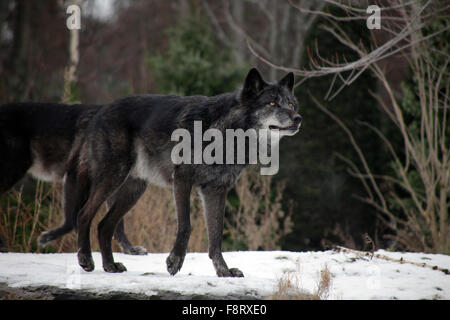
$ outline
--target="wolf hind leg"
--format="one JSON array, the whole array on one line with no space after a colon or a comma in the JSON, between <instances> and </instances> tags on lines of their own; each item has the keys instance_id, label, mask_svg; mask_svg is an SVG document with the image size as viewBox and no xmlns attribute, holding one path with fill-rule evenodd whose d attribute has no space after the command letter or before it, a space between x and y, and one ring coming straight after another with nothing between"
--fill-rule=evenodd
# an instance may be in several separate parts
<instances>
[{"instance_id":1,"label":"wolf hind leg","mask_svg":"<svg viewBox=\"0 0 450 320\"><path fill-rule=\"evenodd\" d=\"M238 268L228 268L222 254L223 221L227 191L220 189L215 189L202 188L200 194L203 199L209 244L209 251L208 249L209 256L212 261L216 271L216 274L220 277L244 277L243 273Z\"/></svg>"},{"instance_id":2,"label":"wolf hind leg","mask_svg":"<svg viewBox=\"0 0 450 320\"><path fill-rule=\"evenodd\" d=\"M175 201L177 217L177 233L175 242L170 254L166 260L167 268L168 272L172 275L175 275L182 267L186 253L191 232L190 215L190 195L192 187L190 183L179 177L177 177L175 173L173 185L173 190Z\"/></svg>"},{"instance_id":3,"label":"wolf hind leg","mask_svg":"<svg viewBox=\"0 0 450 320\"><path fill-rule=\"evenodd\" d=\"M147 252L148 253L146 248L142 246L133 246L128 239L125 232L124 227L124 219L121 219L117 225L114 235L114 239L118 241L123 253L133 255L147 255Z\"/></svg>"},{"instance_id":4,"label":"wolf hind leg","mask_svg":"<svg viewBox=\"0 0 450 320\"><path fill-rule=\"evenodd\" d=\"M85 204L79 212L77 219L78 235L78 261L80 266L86 271L93 271L95 267L92 257L90 238L90 230L92 221L101 206L121 185L125 180L129 169L121 171L112 169L111 172L115 172L117 174L97 176L97 181L90 182L90 192ZM86 171L78 175L79 179L85 175L88 176Z\"/></svg>"},{"instance_id":5,"label":"wolf hind leg","mask_svg":"<svg viewBox=\"0 0 450 320\"><path fill-rule=\"evenodd\" d=\"M123 217L135 204L141 196L147 187L147 183L142 180L129 177L119 189L114 193L114 202L103 219L98 226L98 238L102 256L104 271L113 273L127 271L124 265L118 262L114 262L114 260L111 245L112 238L119 223L123 221Z\"/></svg>"},{"instance_id":6,"label":"wolf hind leg","mask_svg":"<svg viewBox=\"0 0 450 320\"><path fill-rule=\"evenodd\" d=\"M64 221L64 223L56 228L42 232L39 236L38 239L38 245L42 248L48 245L51 241L55 240L72 231L74 228L72 224L67 223L67 221Z\"/></svg>"},{"instance_id":7,"label":"wolf hind leg","mask_svg":"<svg viewBox=\"0 0 450 320\"><path fill-rule=\"evenodd\" d=\"M81 179L77 182L77 174L75 169L69 169L65 178L63 195L64 199L64 216L65 214L64 222L56 228L42 232L38 239L39 246L44 247L50 242L57 239L70 232L75 228L76 228L78 212L86 202L89 192L89 187L87 178Z\"/></svg>"},{"instance_id":8,"label":"wolf hind leg","mask_svg":"<svg viewBox=\"0 0 450 320\"><path fill-rule=\"evenodd\" d=\"M133 246L128 239L125 232L124 223L124 217L118 223L116 227L114 235L114 239L118 241L123 253L133 255L146 255L148 250L142 246ZM117 193L107 200L108 209L112 207L112 206L116 200ZM135 202L130 206L133 207L137 201L142 195L145 190L145 188L139 195L135 195L138 197Z\"/></svg>"}]
</instances>

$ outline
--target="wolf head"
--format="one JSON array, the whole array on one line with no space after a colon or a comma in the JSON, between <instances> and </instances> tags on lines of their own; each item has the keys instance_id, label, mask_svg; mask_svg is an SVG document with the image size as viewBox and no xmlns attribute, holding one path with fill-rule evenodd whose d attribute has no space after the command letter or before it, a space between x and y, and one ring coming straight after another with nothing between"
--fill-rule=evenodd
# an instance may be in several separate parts
<instances>
[{"instance_id":1,"label":"wolf head","mask_svg":"<svg viewBox=\"0 0 450 320\"><path fill-rule=\"evenodd\" d=\"M251 122L259 129L266 129L272 131L277 130L280 137L285 135L291 136L297 133L300 127L302 118L298 113L298 103L293 93L294 77L293 72L289 73L276 83L266 83L256 68L252 68L247 75L244 84L241 94L241 104L250 109L250 114Z\"/></svg>"}]
</instances>

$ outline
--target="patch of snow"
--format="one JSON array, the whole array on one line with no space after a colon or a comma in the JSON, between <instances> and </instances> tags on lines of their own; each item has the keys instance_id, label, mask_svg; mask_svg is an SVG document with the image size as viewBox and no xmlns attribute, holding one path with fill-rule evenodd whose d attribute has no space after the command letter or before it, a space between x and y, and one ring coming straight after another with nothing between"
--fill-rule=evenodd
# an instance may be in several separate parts
<instances>
[{"instance_id":1,"label":"patch of snow","mask_svg":"<svg viewBox=\"0 0 450 320\"><path fill-rule=\"evenodd\" d=\"M50 254L0 253L0 281L12 287L51 286L102 293L114 291L120 291L152 295L160 291L178 292L182 295L223 296L229 295L262 298L274 293L278 281L285 272L296 272L302 289L308 292L315 292L320 272L326 264L333 276L333 281L329 299L450 299L450 276L439 271L408 264L402 264L375 258L362 258L350 253L339 253L331 251L317 252L295 252L279 251L259 252L247 251L243 252L225 252L224 257L229 267L238 267L244 274L245 278L217 278L211 261L206 253L188 253L180 272L174 276L168 274L165 263L168 253L155 253L144 256L132 256L114 252L115 261L124 263L129 271L118 274L111 274L103 271L100 252L92 253L97 268L92 272L85 272L78 266L76 253ZM433 254L388 252L379 249L378 253L398 259L402 257L406 260L435 265L444 268L450 268L450 256Z\"/></svg>"}]
</instances>

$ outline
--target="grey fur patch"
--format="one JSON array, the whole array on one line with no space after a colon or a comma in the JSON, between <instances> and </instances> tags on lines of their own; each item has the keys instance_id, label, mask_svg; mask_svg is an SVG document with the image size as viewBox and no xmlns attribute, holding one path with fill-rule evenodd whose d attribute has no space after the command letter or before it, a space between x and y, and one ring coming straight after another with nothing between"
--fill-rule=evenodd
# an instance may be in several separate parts
<instances>
[{"instance_id":1,"label":"grey fur patch","mask_svg":"<svg viewBox=\"0 0 450 320\"><path fill-rule=\"evenodd\" d=\"M169 187L171 182L166 179L161 167L158 167L153 159L149 159L149 155L145 150L143 143L138 139L135 146L136 158L135 163L131 170L131 176L137 178L142 179L152 184L163 187Z\"/></svg>"}]
</instances>

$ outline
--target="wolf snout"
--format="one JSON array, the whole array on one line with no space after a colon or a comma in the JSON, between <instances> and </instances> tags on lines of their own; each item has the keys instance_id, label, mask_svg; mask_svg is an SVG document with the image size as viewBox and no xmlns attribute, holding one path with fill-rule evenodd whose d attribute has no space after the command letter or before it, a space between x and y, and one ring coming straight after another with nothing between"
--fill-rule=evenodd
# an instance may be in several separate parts
<instances>
[{"instance_id":1,"label":"wolf snout","mask_svg":"<svg viewBox=\"0 0 450 320\"><path fill-rule=\"evenodd\" d=\"M301 125L300 124L302 120L302 117L298 114L294 114L296 115L293 115L292 120L293 121L295 126Z\"/></svg>"}]
</instances>

